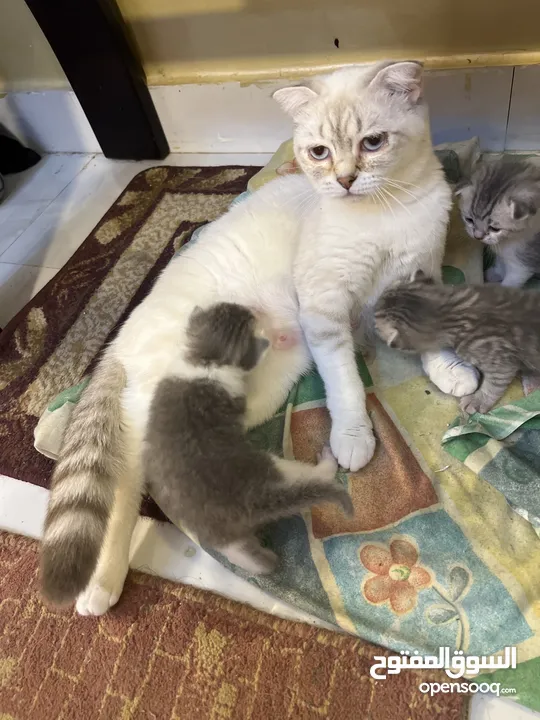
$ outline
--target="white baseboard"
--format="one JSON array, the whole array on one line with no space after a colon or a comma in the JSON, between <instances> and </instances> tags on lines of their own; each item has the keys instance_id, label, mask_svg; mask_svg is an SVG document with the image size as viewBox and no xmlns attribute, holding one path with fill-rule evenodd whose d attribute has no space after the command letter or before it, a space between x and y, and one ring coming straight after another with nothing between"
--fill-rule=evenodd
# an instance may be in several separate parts
<instances>
[{"instance_id":1,"label":"white baseboard","mask_svg":"<svg viewBox=\"0 0 540 720\"><path fill-rule=\"evenodd\" d=\"M426 95L430 107L433 135L435 143L463 140L478 134L483 149L491 151L540 149L539 94L533 91L540 79L540 65L516 69L509 67L463 70L433 71L426 73ZM151 87L150 91L163 126L172 152L199 153L272 153L291 133L291 124L271 98L272 91L284 83L268 82L246 85L237 83ZM100 153L99 144L73 92L68 90L52 90L42 92L9 94L0 100L0 121L32 146L47 152Z\"/></svg>"}]
</instances>

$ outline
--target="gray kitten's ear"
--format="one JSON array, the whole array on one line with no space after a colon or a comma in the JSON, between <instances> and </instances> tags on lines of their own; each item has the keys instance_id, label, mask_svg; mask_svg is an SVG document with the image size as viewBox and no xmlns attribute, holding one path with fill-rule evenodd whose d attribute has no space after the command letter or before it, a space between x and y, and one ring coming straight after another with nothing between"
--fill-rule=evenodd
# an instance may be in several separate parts
<instances>
[{"instance_id":1,"label":"gray kitten's ear","mask_svg":"<svg viewBox=\"0 0 540 720\"><path fill-rule=\"evenodd\" d=\"M189 324L193 330L195 324L201 317L204 313L204 311L201 307L197 305L193 309L189 317Z\"/></svg>"},{"instance_id":2,"label":"gray kitten's ear","mask_svg":"<svg viewBox=\"0 0 540 720\"><path fill-rule=\"evenodd\" d=\"M461 196L466 189L472 187L472 182L468 179L462 179L462 180L458 182L454 188L454 193L457 197Z\"/></svg>"},{"instance_id":3,"label":"gray kitten's ear","mask_svg":"<svg viewBox=\"0 0 540 720\"><path fill-rule=\"evenodd\" d=\"M421 281L427 284L434 284L433 278L426 275L421 269L416 269L413 273L411 277L411 282L417 282Z\"/></svg>"},{"instance_id":4,"label":"gray kitten's ear","mask_svg":"<svg viewBox=\"0 0 540 720\"><path fill-rule=\"evenodd\" d=\"M525 198L521 199L510 199L509 203L511 212L514 219L518 220L528 216L535 215L537 211L535 203L533 202L532 198Z\"/></svg>"},{"instance_id":5,"label":"gray kitten's ear","mask_svg":"<svg viewBox=\"0 0 540 720\"><path fill-rule=\"evenodd\" d=\"M417 104L423 95L423 67L419 62L413 61L402 62L394 63L380 70L370 84L370 87L379 87L386 90L393 95L399 94L404 96L412 104Z\"/></svg>"},{"instance_id":6,"label":"gray kitten's ear","mask_svg":"<svg viewBox=\"0 0 540 720\"><path fill-rule=\"evenodd\" d=\"M274 92L272 96L285 112L294 118L303 107L314 99L318 97L317 93L306 86L294 86L280 89Z\"/></svg>"},{"instance_id":7,"label":"gray kitten's ear","mask_svg":"<svg viewBox=\"0 0 540 720\"><path fill-rule=\"evenodd\" d=\"M255 345L257 356L257 360L259 360L269 347L270 343L268 339L263 337L256 337L255 340Z\"/></svg>"}]
</instances>

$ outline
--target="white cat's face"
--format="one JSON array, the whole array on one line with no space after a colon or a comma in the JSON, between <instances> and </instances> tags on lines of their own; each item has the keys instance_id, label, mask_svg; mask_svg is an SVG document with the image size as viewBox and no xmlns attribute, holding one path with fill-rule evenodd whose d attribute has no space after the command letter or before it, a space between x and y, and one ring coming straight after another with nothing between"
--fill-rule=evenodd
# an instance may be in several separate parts
<instances>
[{"instance_id":1,"label":"white cat's face","mask_svg":"<svg viewBox=\"0 0 540 720\"><path fill-rule=\"evenodd\" d=\"M295 154L300 167L320 193L338 197L376 195L385 186L390 188L397 178L406 180L408 170L429 143L429 126L427 112L422 99L422 67L414 62L389 63L347 68L314 80L310 86L285 88L276 92L273 96L295 121L294 142Z\"/></svg>"}]
</instances>

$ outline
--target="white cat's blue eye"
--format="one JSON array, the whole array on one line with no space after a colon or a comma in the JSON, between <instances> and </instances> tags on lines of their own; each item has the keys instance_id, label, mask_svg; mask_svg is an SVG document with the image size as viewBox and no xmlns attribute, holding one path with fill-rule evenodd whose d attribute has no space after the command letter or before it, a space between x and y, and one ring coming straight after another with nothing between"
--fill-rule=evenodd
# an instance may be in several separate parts
<instances>
[{"instance_id":1,"label":"white cat's blue eye","mask_svg":"<svg viewBox=\"0 0 540 720\"><path fill-rule=\"evenodd\" d=\"M383 133L380 134L369 136L364 137L361 142L361 147L365 150L372 152L379 150L384 144L387 136Z\"/></svg>"},{"instance_id":2,"label":"white cat's blue eye","mask_svg":"<svg viewBox=\"0 0 540 720\"><path fill-rule=\"evenodd\" d=\"M499 227L495 227L490 225L488 228L488 232L497 233L501 231L501 228Z\"/></svg>"},{"instance_id":3,"label":"white cat's blue eye","mask_svg":"<svg viewBox=\"0 0 540 720\"><path fill-rule=\"evenodd\" d=\"M321 146L315 146L309 149L309 153L312 158L319 161L327 159L330 155L330 150L325 146L319 145Z\"/></svg>"}]
</instances>

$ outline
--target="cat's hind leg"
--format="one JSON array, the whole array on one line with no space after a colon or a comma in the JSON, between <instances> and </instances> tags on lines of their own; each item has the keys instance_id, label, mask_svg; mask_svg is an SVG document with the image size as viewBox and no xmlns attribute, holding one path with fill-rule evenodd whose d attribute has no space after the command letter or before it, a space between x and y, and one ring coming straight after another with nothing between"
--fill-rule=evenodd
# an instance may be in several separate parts
<instances>
[{"instance_id":1,"label":"cat's hind leg","mask_svg":"<svg viewBox=\"0 0 540 720\"><path fill-rule=\"evenodd\" d=\"M478 387L480 380L480 374L476 368L460 359L453 350L442 350L437 352L430 352L422 355L422 362L424 370L431 381L444 393L459 397L472 394Z\"/></svg>"},{"instance_id":2,"label":"cat's hind leg","mask_svg":"<svg viewBox=\"0 0 540 720\"><path fill-rule=\"evenodd\" d=\"M140 504L143 487L142 469L140 461L140 438L130 426L128 422L124 422L123 429L128 450L124 471L118 478L113 509L111 513L105 538L99 557L97 566L87 587L79 596L76 603L76 609L80 615L102 615L119 601L129 567L129 556L132 534L139 515Z\"/></svg>"},{"instance_id":3,"label":"cat's hind leg","mask_svg":"<svg viewBox=\"0 0 540 720\"><path fill-rule=\"evenodd\" d=\"M329 445L323 449L316 466L298 461L271 456L285 483L277 488L274 503L269 503L268 511L270 518L273 514L275 518L301 512L312 505L324 502L339 503L347 515L352 515L354 511L351 499L346 489L336 479L338 464Z\"/></svg>"},{"instance_id":4,"label":"cat's hind leg","mask_svg":"<svg viewBox=\"0 0 540 720\"><path fill-rule=\"evenodd\" d=\"M318 465L313 465L299 461L272 456L274 463L287 482L291 484L308 482L310 481L333 482L338 468L338 464L329 446L325 447L320 455Z\"/></svg>"}]
</instances>

